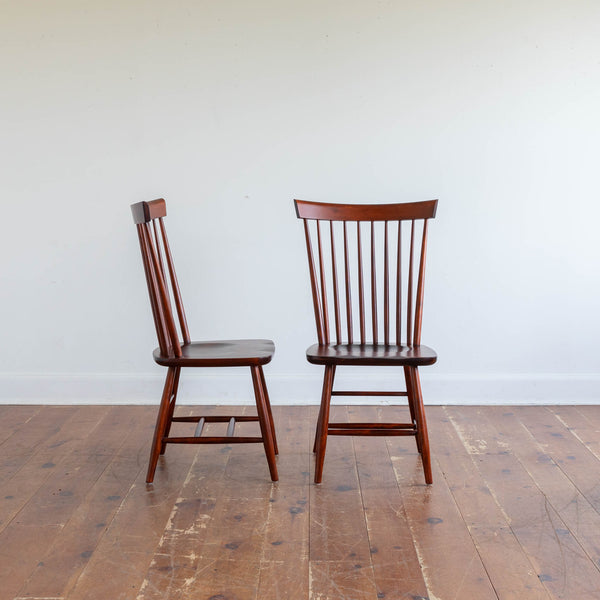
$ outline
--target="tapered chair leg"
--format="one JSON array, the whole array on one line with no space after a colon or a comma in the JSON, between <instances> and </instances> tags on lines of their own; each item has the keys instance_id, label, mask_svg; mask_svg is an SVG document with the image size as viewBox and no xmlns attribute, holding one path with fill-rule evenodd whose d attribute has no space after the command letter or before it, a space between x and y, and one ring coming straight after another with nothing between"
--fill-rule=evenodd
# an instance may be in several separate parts
<instances>
[{"instance_id":1,"label":"tapered chair leg","mask_svg":"<svg viewBox=\"0 0 600 600\"><path fill-rule=\"evenodd\" d=\"M430 450L425 412L423 402L422 393L418 368L410 368L410 377L412 381L412 387L414 394L414 401L415 415L418 426L418 435L421 448L421 455L425 478L427 484L433 483L430 454Z\"/></svg>"},{"instance_id":2,"label":"tapered chair leg","mask_svg":"<svg viewBox=\"0 0 600 600\"><path fill-rule=\"evenodd\" d=\"M260 382L264 396L271 429L272 441L273 439L274 452L277 456L279 454L278 449L276 434L270 401L266 384L264 373L262 366L259 366L258 369L260 376Z\"/></svg>"},{"instance_id":3,"label":"tapered chair leg","mask_svg":"<svg viewBox=\"0 0 600 600\"><path fill-rule=\"evenodd\" d=\"M316 452L315 473L314 483L321 483L322 479L324 459L325 455L327 440L330 408L331 396L333 385L335 367L327 365L325 369L321 402L321 406L317 428Z\"/></svg>"},{"instance_id":4,"label":"tapered chair leg","mask_svg":"<svg viewBox=\"0 0 600 600\"><path fill-rule=\"evenodd\" d=\"M165 436L165 432L168 424L170 408L170 401L172 396L176 378L176 373L177 369L174 367L169 367L168 369L156 423L146 480L147 483L152 483L154 478L154 474L163 443L162 441Z\"/></svg>"},{"instance_id":5,"label":"tapered chair leg","mask_svg":"<svg viewBox=\"0 0 600 600\"><path fill-rule=\"evenodd\" d=\"M410 367L404 366L403 368L404 372L407 394L408 404L412 423L418 428L418 425L416 417L415 402L415 393L413 387L413 381L411 375ZM422 450L420 436L416 434L415 438L417 449L420 454Z\"/></svg>"},{"instance_id":6,"label":"tapered chair leg","mask_svg":"<svg viewBox=\"0 0 600 600\"><path fill-rule=\"evenodd\" d=\"M320 405L315 432L313 447L312 451L315 453L317 452L318 445L320 437L320 433L323 411L323 402L321 402Z\"/></svg>"},{"instance_id":7,"label":"tapered chair leg","mask_svg":"<svg viewBox=\"0 0 600 600\"><path fill-rule=\"evenodd\" d=\"M260 371L260 366L250 366L251 370L255 396L262 438L266 456L272 481L278 481L278 475L275 454L275 447L272 433L273 429L272 421L269 416L270 412L262 385Z\"/></svg>"},{"instance_id":8,"label":"tapered chair leg","mask_svg":"<svg viewBox=\"0 0 600 600\"><path fill-rule=\"evenodd\" d=\"M169 409L167 417L167 421L165 431L163 437L168 437L170 432L173 417L176 404L177 395L178 389L181 370L181 367L175 367L175 374L173 386L169 405ZM160 454L162 455L165 453L167 444L162 441L161 446Z\"/></svg>"},{"instance_id":9,"label":"tapered chair leg","mask_svg":"<svg viewBox=\"0 0 600 600\"><path fill-rule=\"evenodd\" d=\"M321 402L317 422L313 447L313 453L317 453L318 444L320 437L320 427L322 422L323 412L323 402ZM331 366L332 371L331 378L332 376L331 385L331 389L333 389L333 382L335 377L336 365ZM330 390L330 396L332 395Z\"/></svg>"}]
</instances>

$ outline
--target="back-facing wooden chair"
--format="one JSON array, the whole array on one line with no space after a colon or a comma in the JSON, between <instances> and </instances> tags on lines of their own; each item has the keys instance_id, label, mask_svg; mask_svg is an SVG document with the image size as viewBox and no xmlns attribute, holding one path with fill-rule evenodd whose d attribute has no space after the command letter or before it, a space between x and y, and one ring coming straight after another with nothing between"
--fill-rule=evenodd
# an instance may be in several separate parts
<instances>
[{"instance_id":1,"label":"back-facing wooden chair","mask_svg":"<svg viewBox=\"0 0 600 600\"><path fill-rule=\"evenodd\" d=\"M139 203L131 205L134 221L137 228L150 299L159 345L153 352L154 360L168 369L155 429L146 481L152 483L159 455L164 453L168 443L200 444L237 443L263 442L272 481L278 481L276 461L277 444L270 404L262 366L270 362L274 352L274 343L268 340L191 341L163 218L166 216L166 202L162 199ZM258 416L197 416L175 417L174 413L181 367L237 367L250 367ZM256 421L260 423L261 436L234 436L235 422ZM169 437L172 422L186 422L197 423L194 434L182 437ZM202 436L204 423L228 423L226 436ZM181 342L172 308L174 303L181 334Z\"/></svg>"},{"instance_id":2,"label":"back-facing wooden chair","mask_svg":"<svg viewBox=\"0 0 600 600\"><path fill-rule=\"evenodd\" d=\"M297 216L304 221L304 225L318 342L307 349L307 359L310 363L325 366L321 403L313 450L316 454L315 483L321 483L327 435L352 435L415 436L418 450L421 454L426 483L432 483L429 444L418 367L435 363L438 358L434 350L420 343L421 335L425 264L428 220L436 215L437 200L398 204L369 205L332 204L295 200ZM331 396L407 396L411 419L411 423L329 423ZM403 366L406 391L333 391L333 384L337 365L362 365ZM415 254L419 259L415 270ZM330 335L330 323L334 332Z\"/></svg>"}]
</instances>

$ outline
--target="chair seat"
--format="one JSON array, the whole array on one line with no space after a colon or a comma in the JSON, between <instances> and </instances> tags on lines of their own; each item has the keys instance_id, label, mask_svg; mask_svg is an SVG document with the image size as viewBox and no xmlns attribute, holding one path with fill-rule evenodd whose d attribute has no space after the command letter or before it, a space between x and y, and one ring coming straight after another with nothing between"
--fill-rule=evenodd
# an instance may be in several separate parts
<instances>
[{"instance_id":1,"label":"chair seat","mask_svg":"<svg viewBox=\"0 0 600 600\"><path fill-rule=\"evenodd\" d=\"M340 364L363 365L398 365L417 366L434 364L437 359L437 354L433 349L424 345L412 346L406 346L375 344L336 344L322 345L316 344L309 347L306 352L307 359L311 364L325 365Z\"/></svg>"},{"instance_id":2,"label":"chair seat","mask_svg":"<svg viewBox=\"0 0 600 600\"><path fill-rule=\"evenodd\" d=\"M154 359L159 365L168 366L214 367L225 366L242 366L263 365L269 363L275 351L274 343L270 340L262 339L250 339L244 340L194 341L181 345L182 356L178 357L173 354L163 355L158 347L153 352Z\"/></svg>"}]
</instances>

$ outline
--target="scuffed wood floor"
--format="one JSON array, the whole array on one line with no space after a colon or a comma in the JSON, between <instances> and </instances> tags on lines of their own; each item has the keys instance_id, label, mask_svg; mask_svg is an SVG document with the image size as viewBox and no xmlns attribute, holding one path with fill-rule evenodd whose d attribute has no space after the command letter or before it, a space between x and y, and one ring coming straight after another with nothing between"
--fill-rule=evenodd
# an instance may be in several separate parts
<instances>
[{"instance_id":1,"label":"scuffed wood floor","mask_svg":"<svg viewBox=\"0 0 600 600\"><path fill-rule=\"evenodd\" d=\"M143 600L167 599L222 600L428 599L432 600L543 599L600 599L600 407L427 407L434 460L434 486L425 486L413 438L329 438L323 485L312 486L312 435L317 407L274 407L280 451L278 484L271 484L262 446L170 446L160 461L153 487L144 481L155 407L69 407L1 406L0 415L0 599ZM397 418L403 408L337 407L335 417L356 420ZM191 407L181 407L180 413L192 414Z\"/></svg>"}]
</instances>

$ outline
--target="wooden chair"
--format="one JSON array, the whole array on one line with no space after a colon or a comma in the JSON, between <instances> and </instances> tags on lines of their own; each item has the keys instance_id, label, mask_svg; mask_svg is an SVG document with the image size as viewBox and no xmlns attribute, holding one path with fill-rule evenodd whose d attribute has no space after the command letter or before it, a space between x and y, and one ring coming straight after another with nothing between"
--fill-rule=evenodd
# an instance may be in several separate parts
<instances>
[{"instance_id":1,"label":"wooden chair","mask_svg":"<svg viewBox=\"0 0 600 600\"><path fill-rule=\"evenodd\" d=\"M247 443L263 443L272 481L277 481L278 477L275 456L278 452L275 432L269 399L262 366L270 362L274 352L274 343L268 340L191 341L163 218L166 216L166 202L162 199L139 203L131 205L134 221L137 228L146 278L159 346L153 353L154 361L168 369L155 429L146 481L152 483L159 455L164 454L167 444L174 443L190 444ZM258 416L194 416L178 417L174 416L181 367L250 367ZM234 436L235 422L259 421L261 436ZM194 433L184 437L170 437L170 431L172 422L186 422L197 423ZM226 436L202 436L204 423L228 423ZM181 334L181 342L172 308L174 303Z\"/></svg>"},{"instance_id":2,"label":"wooden chair","mask_svg":"<svg viewBox=\"0 0 600 600\"><path fill-rule=\"evenodd\" d=\"M421 454L426 483L432 483L429 444L418 367L435 363L438 358L434 350L420 343L421 337L427 231L428 221L436 215L437 200L402 204L362 205L320 203L295 200L297 217L304 220L304 225L318 342L307 349L307 359L310 363L325 366L321 403L313 450L316 454L315 483L321 482L328 435L350 435L415 436L418 450ZM331 396L407 396L410 411L411 423L343 423L329 422ZM333 391L333 385L337 365L403 366L406 391ZM416 254L419 266L414 266Z\"/></svg>"}]
</instances>

